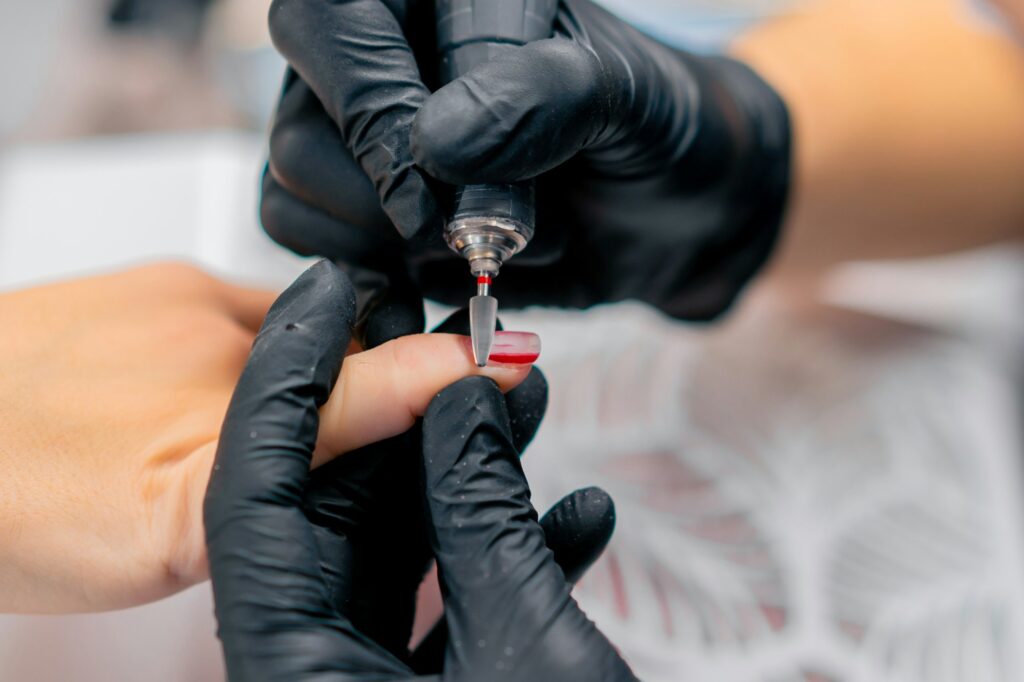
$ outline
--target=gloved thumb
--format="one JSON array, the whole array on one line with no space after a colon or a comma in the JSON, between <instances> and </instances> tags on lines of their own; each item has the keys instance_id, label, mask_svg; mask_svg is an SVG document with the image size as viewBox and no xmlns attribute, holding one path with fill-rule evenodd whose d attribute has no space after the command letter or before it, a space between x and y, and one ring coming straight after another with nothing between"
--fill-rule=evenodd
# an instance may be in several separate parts
<instances>
[{"instance_id":1,"label":"gloved thumb","mask_svg":"<svg viewBox=\"0 0 1024 682\"><path fill-rule=\"evenodd\" d=\"M411 147L415 162L437 179L453 184L513 182L532 178L565 162L591 143L606 128L609 97L601 64L595 55L576 42L561 37L534 42L482 65L430 95L412 122Z\"/></svg>"}]
</instances>

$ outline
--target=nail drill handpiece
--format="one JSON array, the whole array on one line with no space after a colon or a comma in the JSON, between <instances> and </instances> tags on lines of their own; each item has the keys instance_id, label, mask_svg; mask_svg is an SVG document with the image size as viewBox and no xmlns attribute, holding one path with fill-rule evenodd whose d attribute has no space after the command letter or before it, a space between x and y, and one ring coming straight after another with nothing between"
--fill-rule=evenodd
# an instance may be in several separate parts
<instances>
[{"instance_id":1,"label":"nail drill handpiece","mask_svg":"<svg viewBox=\"0 0 1024 682\"><path fill-rule=\"evenodd\" d=\"M490 287L504 262L525 248L535 231L535 187L533 181L515 183L471 185L457 188L454 199L454 209L445 227L445 238L450 248L469 261L471 275L477 278L478 293L470 301L470 321L474 358L478 366L486 365L494 339L497 316L497 300L490 295ZM552 35L558 0L435 0L441 84L453 81L478 65L533 41L548 38Z\"/></svg>"}]
</instances>

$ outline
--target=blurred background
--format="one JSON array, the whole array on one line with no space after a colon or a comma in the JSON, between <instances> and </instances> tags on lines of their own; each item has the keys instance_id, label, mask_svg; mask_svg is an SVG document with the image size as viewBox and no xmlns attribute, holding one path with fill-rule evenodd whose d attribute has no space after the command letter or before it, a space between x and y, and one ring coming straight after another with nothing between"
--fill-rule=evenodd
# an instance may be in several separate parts
<instances>
[{"instance_id":1,"label":"blurred background","mask_svg":"<svg viewBox=\"0 0 1024 682\"><path fill-rule=\"evenodd\" d=\"M270 45L266 25L267 2L260 0L42 0L15 0L0 7L0 50L8 62L0 74L0 225L0 280L10 284L84 272L141 259L176 257L191 259L222 273L278 285L289 280L298 267L256 230L256 182L262 167L264 137L285 67Z\"/></svg>"},{"instance_id":2,"label":"blurred background","mask_svg":"<svg viewBox=\"0 0 1024 682\"><path fill-rule=\"evenodd\" d=\"M257 130L264 126L271 112L277 87L272 77L283 68L269 44L266 26L267 1L258 0L46 0L39 2L5 2L2 17L4 50L12 59L4 70L5 102L0 117L2 135L8 141L60 139L111 134L227 128Z\"/></svg>"},{"instance_id":3,"label":"blurred background","mask_svg":"<svg viewBox=\"0 0 1024 682\"><path fill-rule=\"evenodd\" d=\"M1021 475L1022 362L1024 351L1024 256L1012 245L914 262L849 264L812 289L769 280L755 287L735 315L710 330L674 324L637 305L608 306L589 312L527 311L506 316L506 326L539 332L546 346L541 364L552 384L552 408L525 464L541 509L575 485L603 485L619 503L619 530L607 554L576 589L579 600L647 681L817 682L1019 681L1024 678L1024 479ZM265 159L265 135L284 68L266 36L267 0L5 0L0 6L0 284L2 290L154 259L185 258L235 280L282 287L306 265L267 240L258 226L256 185ZM201 681L223 679L208 584L155 604L118 613L67 617L0 617L0 681L94 680ZM747 25L811 5L783 0L607 0L603 4L666 40L697 50L714 50ZM962 2L963 19L1012 34L1015 16L980 2Z\"/></svg>"}]
</instances>

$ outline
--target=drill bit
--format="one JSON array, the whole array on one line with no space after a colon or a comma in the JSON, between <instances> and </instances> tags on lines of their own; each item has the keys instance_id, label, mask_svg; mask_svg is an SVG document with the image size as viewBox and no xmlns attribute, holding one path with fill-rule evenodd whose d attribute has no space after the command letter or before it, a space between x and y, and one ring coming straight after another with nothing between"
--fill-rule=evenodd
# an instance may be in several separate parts
<instances>
[{"instance_id":1,"label":"drill bit","mask_svg":"<svg viewBox=\"0 0 1024 682\"><path fill-rule=\"evenodd\" d=\"M495 337L498 303L497 299L490 295L490 288L493 276L484 274L477 277L477 295L471 298L469 303L470 325L471 337L474 359L478 367L484 367L487 363Z\"/></svg>"}]
</instances>

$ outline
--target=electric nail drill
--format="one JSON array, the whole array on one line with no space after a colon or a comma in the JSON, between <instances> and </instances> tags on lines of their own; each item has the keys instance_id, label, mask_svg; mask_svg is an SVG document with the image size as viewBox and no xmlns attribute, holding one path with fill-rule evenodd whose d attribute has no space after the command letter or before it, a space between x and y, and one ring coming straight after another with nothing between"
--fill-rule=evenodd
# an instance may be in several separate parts
<instances>
[{"instance_id":1,"label":"electric nail drill","mask_svg":"<svg viewBox=\"0 0 1024 682\"><path fill-rule=\"evenodd\" d=\"M503 263L524 249L534 234L535 222L535 183L531 180L519 183L471 185L457 188L453 211L445 225L445 239L450 248L468 260L471 274L477 279L477 295L469 299L470 325L474 358L478 366L485 366L494 340L497 317L497 299L490 295L491 286ZM558 0L436 0L437 35L441 83L446 84L465 74L478 65L529 42L551 37Z\"/></svg>"}]
</instances>

